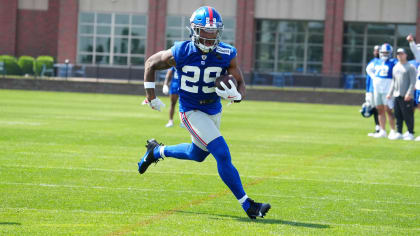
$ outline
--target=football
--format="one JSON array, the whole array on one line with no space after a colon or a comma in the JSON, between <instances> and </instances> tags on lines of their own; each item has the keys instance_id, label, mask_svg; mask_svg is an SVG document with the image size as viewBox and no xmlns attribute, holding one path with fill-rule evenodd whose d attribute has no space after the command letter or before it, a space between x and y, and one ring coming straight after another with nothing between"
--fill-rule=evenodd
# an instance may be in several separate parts
<instances>
[{"instance_id":1,"label":"football","mask_svg":"<svg viewBox=\"0 0 420 236\"><path fill-rule=\"evenodd\" d=\"M237 82L235 78L231 75L223 75L221 76L216 78L215 83L215 85L218 89L223 90L224 90L220 83L222 82L230 89L231 87L230 83L227 81L232 80L236 88L237 86Z\"/></svg>"}]
</instances>

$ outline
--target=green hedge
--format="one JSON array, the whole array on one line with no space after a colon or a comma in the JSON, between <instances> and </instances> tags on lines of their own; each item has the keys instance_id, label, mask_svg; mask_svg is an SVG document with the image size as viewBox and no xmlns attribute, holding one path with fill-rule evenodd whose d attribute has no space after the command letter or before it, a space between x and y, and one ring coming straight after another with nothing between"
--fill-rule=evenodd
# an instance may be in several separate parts
<instances>
[{"instance_id":1,"label":"green hedge","mask_svg":"<svg viewBox=\"0 0 420 236\"><path fill-rule=\"evenodd\" d=\"M37 75L40 75L42 70L43 65L46 65L46 68L49 69L53 68L54 61L53 57L49 56L38 56L34 64L34 70Z\"/></svg>"},{"instance_id":2,"label":"green hedge","mask_svg":"<svg viewBox=\"0 0 420 236\"><path fill-rule=\"evenodd\" d=\"M22 72L20 67L19 67L17 59L15 57L8 55L1 55L0 57L0 61L3 62L4 62L4 66L6 70L6 74L9 75L22 75Z\"/></svg>"},{"instance_id":3,"label":"green hedge","mask_svg":"<svg viewBox=\"0 0 420 236\"><path fill-rule=\"evenodd\" d=\"M21 69L21 70L24 75L27 74L33 75L34 73L34 64L35 60L33 57L29 56L20 56L18 60L18 64Z\"/></svg>"}]
</instances>

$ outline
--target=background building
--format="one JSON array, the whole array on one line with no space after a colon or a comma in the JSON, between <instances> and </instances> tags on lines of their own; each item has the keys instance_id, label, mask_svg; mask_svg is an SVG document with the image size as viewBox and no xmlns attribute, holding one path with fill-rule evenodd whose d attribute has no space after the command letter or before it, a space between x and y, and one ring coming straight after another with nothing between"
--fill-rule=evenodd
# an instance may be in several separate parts
<instances>
[{"instance_id":1,"label":"background building","mask_svg":"<svg viewBox=\"0 0 420 236\"><path fill-rule=\"evenodd\" d=\"M160 50L169 48L175 40L188 39L188 33L184 28L189 24L188 19L193 11L203 5L212 5L222 14L225 23L224 40L235 45L238 50L238 60L243 71L248 76L252 71L263 72L290 72L303 75L338 76L342 73L364 74L365 65L371 58L371 52L374 45L387 42L395 47L408 47L405 37L409 32L420 37L420 15L417 14L420 8L420 0L229 0L56 0L0 0L0 28L2 32L0 36L0 54L37 56L42 55L51 55L60 63L67 59L76 64L85 65L87 74L101 77L124 78L142 78L145 58Z\"/></svg>"}]
</instances>

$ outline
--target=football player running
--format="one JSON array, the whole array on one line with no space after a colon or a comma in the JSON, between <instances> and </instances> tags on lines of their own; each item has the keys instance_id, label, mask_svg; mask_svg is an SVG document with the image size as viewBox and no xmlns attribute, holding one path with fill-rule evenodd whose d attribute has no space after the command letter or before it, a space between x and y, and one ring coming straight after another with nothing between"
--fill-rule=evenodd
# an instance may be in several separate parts
<instances>
[{"instance_id":1,"label":"football player running","mask_svg":"<svg viewBox=\"0 0 420 236\"><path fill-rule=\"evenodd\" d=\"M196 10L190 18L190 31L191 41L176 42L171 49L159 52L148 58L145 64L144 84L146 91L146 101L151 108L159 111L164 104L155 94L155 71L175 67L180 80L179 97L179 108L181 120L191 135L193 142L166 146L153 139L147 141L147 150L138 165L140 174L144 174L151 163L155 163L166 157L202 162L211 153L216 160L219 175L235 196L248 216L252 219L259 217L264 217L271 207L269 204L255 202L245 194L238 171L231 162L231 155L227 144L220 132L220 127L222 107L220 100L221 97L232 102L240 102L245 94L245 85L242 74L237 65L236 50L233 46L220 42L223 29L223 21L219 13L213 7L203 6ZM231 88L229 89L223 83L224 91L214 87L215 78L225 74L231 74L237 81L237 88L230 80Z\"/></svg>"},{"instance_id":2,"label":"football player running","mask_svg":"<svg viewBox=\"0 0 420 236\"><path fill-rule=\"evenodd\" d=\"M392 137L396 135L395 126L395 119L392 111L393 107L393 100L386 98L391 85L393 68L397 62L392 56L392 46L387 43L381 45L379 52L380 59L368 65L366 69L367 74L372 78L373 82L373 87L374 91L373 96L374 103L377 109L378 113L380 127L380 131L372 136L375 138L383 138L387 137L387 133L385 129L386 123L386 117L385 112L388 116L389 121L391 128L390 133L388 137Z\"/></svg>"}]
</instances>

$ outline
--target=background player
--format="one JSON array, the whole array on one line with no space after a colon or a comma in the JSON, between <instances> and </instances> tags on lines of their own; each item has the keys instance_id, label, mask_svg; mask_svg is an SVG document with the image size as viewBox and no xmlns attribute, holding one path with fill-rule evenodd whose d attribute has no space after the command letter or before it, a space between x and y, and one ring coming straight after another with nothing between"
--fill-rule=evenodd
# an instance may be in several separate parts
<instances>
[{"instance_id":1,"label":"background player","mask_svg":"<svg viewBox=\"0 0 420 236\"><path fill-rule=\"evenodd\" d=\"M393 68L397 62L392 56L392 46L387 43L381 45L379 52L380 59L371 64L369 64L366 70L368 75L373 79L374 94L373 98L375 104L378 111L379 122L381 130L373 135L374 138L382 138L387 137L387 133L385 129L386 123L386 117L385 112L388 116L389 121L391 128L390 133L388 137L392 137L396 134L395 127L395 119L392 111L393 107L393 100L387 99L386 97L390 88L392 80L392 74Z\"/></svg>"},{"instance_id":2,"label":"background player","mask_svg":"<svg viewBox=\"0 0 420 236\"><path fill-rule=\"evenodd\" d=\"M416 44L412 35L410 33L407 37L407 40L409 43L410 48L412 52L415 57L415 60L418 62L416 63L420 63L420 44ZM414 98L414 102L415 106L420 112L420 68L420 64L419 64L417 70L417 78L415 87ZM414 140L419 141L420 141L420 136L419 136Z\"/></svg>"},{"instance_id":3,"label":"background player","mask_svg":"<svg viewBox=\"0 0 420 236\"><path fill-rule=\"evenodd\" d=\"M148 58L145 64L145 77L146 101L152 109L160 110L163 104L156 96L154 91L155 71L175 67L180 79L179 100L179 105L181 120L191 134L192 142L169 146L165 146L152 139L147 141L147 151L139 163L139 171L142 175L151 163L156 162L165 157L170 157L201 162L211 153L216 159L219 176L230 189L238 200L247 214L250 218L263 217L271 207L269 204L257 203L250 199L244 191L238 171L232 164L230 152L227 144L219 129L222 109L220 97L235 102L240 102L245 94L245 83L236 61L236 49L230 45L220 42L223 26L222 18L214 8L205 6L200 8L193 13L190 19L190 31L191 41L176 42L171 49L159 52ZM225 90L220 90L214 87L215 78L227 73L232 75L237 81L237 89L230 80L230 90L223 84Z\"/></svg>"},{"instance_id":4,"label":"background player","mask_svg":"<svg viewBox=\"0 0 420 236\"><path fill-rule=\"evenodd\" d=\"M367 73L366 78L366 87L365 102L372 107L373 107L371 111L373 116L374 116L375 128L375 132L371 133L368 133L368 136L372 136L380 131L380 129L378 117L378 113L373 100L373 81L371 77ZM379 61L379 50L380 46L376 45L375 47L374 45L373 56L374 56L372 60L368 63L368 66L373 63L374 64L378 59Z\"/></svg>"},{"instance_id":5,"label":"background player","mask_svg":"<svg viewBox=\"0 0 420 236\"><path fill-rule=\"evenodd\" d=\"M166 123L166 127L172 127L173 125L173 120L175 108L176 104L178 100L179 80L176 71L175 67L172 67L172 68L168 70L166 74L162 92L166 95L170 94L169 95L171 103L170 109L169 112L169 120L167 124Z\"/></svg>"}]
</instances>

